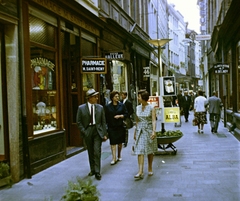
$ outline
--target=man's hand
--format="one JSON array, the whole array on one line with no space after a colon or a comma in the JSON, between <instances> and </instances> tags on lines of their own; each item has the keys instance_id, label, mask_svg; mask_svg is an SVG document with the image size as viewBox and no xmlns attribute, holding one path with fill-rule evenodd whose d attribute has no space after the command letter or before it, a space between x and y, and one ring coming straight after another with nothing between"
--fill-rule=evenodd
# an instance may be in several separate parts
<instances>
[{"instance_id":1,"label":"man's hand","mask_svg":"<svg viewBox=\"0 0 240 201\"><path fill-rule=\"evenodd\" d=\"M108 136L104 136L102 140L105 142L108 138L106 137Z\"/></svg>"}]
</instances>

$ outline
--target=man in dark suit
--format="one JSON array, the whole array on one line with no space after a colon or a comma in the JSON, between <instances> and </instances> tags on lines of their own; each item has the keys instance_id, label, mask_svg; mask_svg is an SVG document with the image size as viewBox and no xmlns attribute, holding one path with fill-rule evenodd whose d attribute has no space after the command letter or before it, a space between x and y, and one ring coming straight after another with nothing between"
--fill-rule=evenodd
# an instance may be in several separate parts
<instances>
[{"instance_id":1,"label":"man in dark suit","mask_svg":"<svg viewBox=\"0 0 240 201\"><path fill-rule=\"evenodd\" d=\"M121 102L124 104L125 104L126 107L128 112L128 117L131 118L131 114L132 115L134 111L133 106L131 101L127 99L127 97L128 93L125 91L124 90L121 94L122 98ZM128 139L128 131L126 128L126 133L124 147L127 147Z\"/></svg>"},{"instance_id":2,"label":"man in dark suit","mask_svg":"<svg viewBox=\"0 0 240 201\"><path fill-rule=\"evenodd\" d=\"M218 92L216 91L214 91L212 95L207 101L207 105L209 105L210 122L211 124L211 132L213 133L217 133L218 126L220 119L221 110L222 104L221 100L218 96Z\"/></svg>"},{"instance_id":3,"label":"man in dark suit","mask_svg":"<svg viewBox=\"0 0 240 201\"><path fill-rule=\"evenodd\" d=\"M183 109L185 120L185 122L188 122L189 112L191 105L191 98L188 94L188 91L184 91L184 95L181 100L181 104Z\"/></svg>"},{"instance_id":4,"label":"man in dark suit","mask_svg":"<svg viewBox=\"0 0 240 201\"><path fill-rule=\"evenodd\" d=\"M91 176L95 175L96 180L101 180L101 176L100 172L101 168L101 149L102 141L108 140L107 139L107 135L106 122L104 108L99 104L97 104L99 91L98 93L93 89L89 89L86 93L87 103L83 104L78 107L77 116L77 124L82 136L85 141L87 148L89 160L90 167L91 171L88 175Z\"/></svg>"}]
</instances>

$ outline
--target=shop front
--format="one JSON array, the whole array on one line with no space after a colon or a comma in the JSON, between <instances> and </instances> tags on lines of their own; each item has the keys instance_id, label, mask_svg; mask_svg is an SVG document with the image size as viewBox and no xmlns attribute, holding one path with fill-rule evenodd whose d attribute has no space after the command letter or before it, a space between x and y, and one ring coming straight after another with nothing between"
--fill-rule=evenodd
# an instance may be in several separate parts
<instances>
[{"instance_id":1,"label":"shop front","mask_svg":"<svg viewBox=\"0 0 240 201\"><path fill-rule=\"evenodd\" d=\"M26 95L26 117L25 132L22 134L27 136L25 159L25 165L28 175L32 175L57 163L72 155L80 152L84 150L84 143L80 135L76 122L76 114L79 105L86 102L85 93L89 88L101 89L98 84L100 79L98 74L88 73L81 72L81 59L90 57L95 58L99 56L99 43L100 32L103 23L98 17L81 6L77 2L28 0L23 3L24 48L25 76L25 85L23 89Z\"/></svg>"},{"instance_id":2,"label":"shop front","mask_svg":"<svg viewBox=\"0 0 240 201\"><path fill-rule=\"evenodd\" d=\"M102 87L101 93L102 97L101 100L101 104L104 105L110 101L110 91L116 90L120 92L127 91L128 93L128 98L132 101L134 97L131 92L133 88L134 78L133 67L130 55L131 48L133 39L129 33L116 22L109 18L102 18L102 20L106 22L106 26L102 32L102 36L100 41L101 55L107 59L107 68L108 70L106 75L102 75L103 77L101 81L101 89Z\"/></svg>"},{"instance_id":3,"label":"shop front","mask_svg":"<svg viewBox=\"0 0 240 201\"><path fill-rule=\"evenodd\" d=\"M3 3L3 1L0 5L0 83L1 81L0 88L0 162L8 163L10 166L10 170L12 177L13 181L19 181L20 177L21 177L20 168L22 168L22 159L18 156L21 155L22 145L21 141L22 137L21 132L21 107L20 109L21 101L21 96L20 87L21 83L20 74L21 76L20 67L20 59L19 59L21 43L19 36L19 11L18 9L19 5L17 0L10 0Z\"/></svg>"},{"instance_id":4,"label":"shop front","mask_svg":"<svg viewBox=\"0 0 240 201\"><path fill-rule=\"evenodd\" d=\"M240 82L238 81L240 76L240 67L239 69L240 61L240 19L238 14L238 10L240 3L238 0L232 0L230 4L224 1L222 5L224 9L221 9L221 13L219 15L221 17L217 24L214 28L211 42L211 46L215 55L215 61L209 70L209 77L210 95L214 90L218 90L223 103L224 103L224 112L223 116L224 120L224 124L232 131L236 134L240 135ZM216 69L220 63L221 68ZM227 65L227 71L222 69L226 67Z\"/></svg>"}]
</instances>

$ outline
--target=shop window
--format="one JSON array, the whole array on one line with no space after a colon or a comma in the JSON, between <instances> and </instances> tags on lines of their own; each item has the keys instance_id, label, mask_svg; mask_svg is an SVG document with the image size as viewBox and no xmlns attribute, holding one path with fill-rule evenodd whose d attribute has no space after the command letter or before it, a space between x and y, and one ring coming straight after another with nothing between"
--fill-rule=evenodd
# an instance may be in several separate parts
<instances>
[{"instance_id":1,"label":"shop window","mask_svg":"<svg viewBox=\"0 0 240 201\"><path fill-rule=\"evenodd\" d=\"M96 44L92 41L82 38L81 43L81 48L82 56L85 57L95 57L96 53ZM93 88L97 90L96 85L96 75L94 74L83 74L82 77L82 84L84 93L84 97L85 97L85 93L88 89ZM87 34L86 37L87 39Z\"/></svg>"},{"instance_id":2,"label":"shop window","mask_svg":"<svg viewBox=\"0 0 240 201\"><path fill-rule=\"evenodd\" d=\"M125 63L124 63L120 61L114 60L112 61L111 74L113 86L113 90L116 90L120 92L125 91L127 90L126 85L126 77L125 73L126 69Z\"/></svg>"},{"instance_id":3,"label":"shop window","mask_svg":"<svg viewBox=\"0 0 240 201\"><path fill-rule=\"evenodd\" d=\"M30 15L29 20L29 26L31 47L30 51L31 55L31 76L32 98L33 124L33 134L35 135L55 130L58 126L58 104L57 100L58 95L56 79L56 74L57 70L56 63L55 41L56 37L56 28L44 21L36 17Z\"/></svg>"},{"instance_id":4,"label":"shop window","mask_svg":"<svg viewBox=\"0 0 240 201\"><path fill-rule=\"evenodd\" d=\"M32 93L33 101L32 105L33 109L33 126L34 134L38 134L44 132L55 130L57 127L57 100L56 77L55 54L52 52L40 49L39 52L41 52L41 56L33 56L31 60L32 82ZM32 47L32 55L36 55L36 49Z\"/></svg>"}]
</instances>

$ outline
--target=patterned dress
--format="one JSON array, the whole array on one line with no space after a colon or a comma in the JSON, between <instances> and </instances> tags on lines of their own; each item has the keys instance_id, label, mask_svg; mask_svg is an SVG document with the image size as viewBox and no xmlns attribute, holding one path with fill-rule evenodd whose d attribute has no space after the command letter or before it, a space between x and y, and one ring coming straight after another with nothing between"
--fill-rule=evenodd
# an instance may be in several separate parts
<instances>
[{"instance_id":1,"label":"patterned dress","mask_svg":"<svg viewBox=\"0 0 240 201\"><path fill-rule=\"evenodd\" d=\"M138 119L138 122L136 130L136 139L135 143L134 154L139 155L141 154L146 155L151 154L155 152L157 152L158 148L157 147L157 140L156 138L152 140L150 137L151 137L153 128L152 125L152 112L154 108L149 104L147 106L146 104L144 111L142 111L142 105L137 106L136 110L136 114Z\"/></svg>"}]
</instances>

